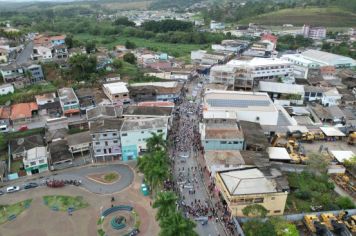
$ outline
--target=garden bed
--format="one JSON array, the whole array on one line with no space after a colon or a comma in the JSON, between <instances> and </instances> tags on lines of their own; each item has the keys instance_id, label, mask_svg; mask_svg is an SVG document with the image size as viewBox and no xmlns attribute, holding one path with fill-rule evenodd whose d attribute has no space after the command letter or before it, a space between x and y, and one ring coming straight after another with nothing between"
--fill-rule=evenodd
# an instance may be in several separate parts
<instances>
[{"instance_id":1,"label":"garden bed","mask_svg":"<svg viewBox=\"0 0 356 236\"><path fill-rule=\"evenodd\" d=\"M69 208L72 208L72 210L77 210L88 207L89 205L83 198L82 196L78 196L74 197L70 196L52 195L54 196L44 196L43 199L44 203L50 208L55 211L68 211Z\"/></svg>"},{"instance_id":2,"label":"garden bed","mask_svg":"<svg viewBox=\"0 0 356 236\"><path fill-rule=\"evenodd\" d=\"M112 184L118 181L120 178L119 174L116 172L110 172L108 173L101 173L91 174L86 177L90 179L91 180L104 184Z\"/></svg>"},{"instance_id":3,"label":"garden bed","mask_svg":"<svg viewBox=\"0 0 356 236\"><path fill-rule=\"evenodd\" d=\"M10 220L12 220L14 219L30 206L32 199L28 199L28 200L23 201L10 205L0 205L0 224L2 224Z\"/></svg>"}]
</instances>

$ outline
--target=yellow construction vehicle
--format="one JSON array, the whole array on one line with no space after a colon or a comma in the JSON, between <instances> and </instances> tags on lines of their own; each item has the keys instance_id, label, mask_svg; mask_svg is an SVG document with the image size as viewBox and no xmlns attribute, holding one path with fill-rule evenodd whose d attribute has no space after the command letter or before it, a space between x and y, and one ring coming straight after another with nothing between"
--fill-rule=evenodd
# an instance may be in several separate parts
<instances>
[{"instance_id":1,"label":"yellow construction vehicle","mask_svg":"<svg viewBox=\"0 0 356 236\"><path fill-rule=\"evenodd\" d=\"M314 136L314 140L325 140L325 136L324 133L320 132L314 132L312 133Z\"/></svg>"},{"instance_id":2,"label":"yellow construction vehicle","mask_svg":"<svg viewBox=\"0 0 356 236\"><path fill-rule=\"evenodd\" d=\"M352 233L356 233L356 215L349 215L347 211L341 211L338 216L338 220L343 222L346 226Z\"/></svg>"},{"instance_id":3,"label":"yellow construction vehicle","mask_svg":"<svg viewBox=\"0 0 356 236\"><path fill-rule=\"evenodd\" d=\"M315 139L315 137L313 133L309 132L305 133L301 136L301 141L309 142L313 142Z\"/></svg>"},{"instance_id":4,"label":"yellow construction vehicle","mask_svg":"<svg viewBox=\"0 0 356 236\"><path fill-rule=\"evenodd\" d=\"M277 134L275 135L274 136L271 142L271 146L274 147L277 145L277 141L281 138L281 135Z\"/></svg>"},{"instance_id":5,"label":"yellow construction vehicle","mask_svg":"<svg viewBox=\"0 0 356 236\"><path fill-rule=\"evenodd\" d=\"M322 222L326 225L328 229L332 230L334 229L332 223L330 223L334 220L337 221L337 218L331 213L323 213L320 215L321 217Z\"/></svg>"},{"instance_id":6,"label":"yellow construction vehicle","mask_svg":"<svg viewBox=\"0 0 356 236\"><path fill-rule=\"evenodd\" d=\"M313 233L316 233L315 223L318 222L320 222L318 217L315 215L305 215L304 218L304 222L309 231Z\"/></svg>"},{"instance_id":7,"label":"yellow construction vehicle","mask_svg":"<svg viewBox=\"0 0 356 236\"><path fill-rule=\"evenodd\" d=\"M328 229L333 231L336 235L345 236L352 236L352 234L344 223L344 222L338 219L331 213L322 213L321 216L322 221L326 226Z\"/></svg>"},{"instance_id":8,"label":"yellow construction vehicle","mask_svg":"<svg viewBox=\"0 0 356 236\"><path fill-rule=\"evenodd\" d=\"M309 158L307 156L300 154L296 153L291 143L289 142L287 143L286 143L284 147L286 148L289 154L291 159L291 163L298 164L302 164L306 163L306 162Z\"/></svg>"},{"instance_id":9,"label":"yellow construction vehicle","mask_svg":"<svg viewBox=\"0 0 356 236\"><path fill-rule=\"evenodd\" d=\"M349 145L353 145L356 144L356 132L353 132L349 134L348 139L347 141Z\"/></svg>"}]
</instances>

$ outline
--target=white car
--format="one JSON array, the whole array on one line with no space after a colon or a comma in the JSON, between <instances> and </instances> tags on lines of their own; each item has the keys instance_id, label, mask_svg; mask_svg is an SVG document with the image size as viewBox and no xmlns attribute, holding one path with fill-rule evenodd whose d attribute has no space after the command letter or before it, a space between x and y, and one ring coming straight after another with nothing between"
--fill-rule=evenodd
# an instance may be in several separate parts
<instances>
[{"instance_id":1,"label":"white car","mask_svg":"<svg viewBox=\"0 0 356 236\"><path fill-rule=\"evenodd\" d=\"M11 186L6 189L7 193L11 193L16 192L20 190L20 187L18 186Z\"/></svg>"}]
</instances>

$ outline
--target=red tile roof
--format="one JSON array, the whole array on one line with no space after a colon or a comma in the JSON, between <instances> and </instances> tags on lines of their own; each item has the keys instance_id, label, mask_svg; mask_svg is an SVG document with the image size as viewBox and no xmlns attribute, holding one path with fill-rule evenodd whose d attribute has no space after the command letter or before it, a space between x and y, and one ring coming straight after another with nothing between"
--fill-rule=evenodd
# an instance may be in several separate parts
<instances>
[{"instance_id":1,"label":"red tile roof","mask_svg":"<svg viewBox=\"0 0 356 236\"><path fill-rule=\"evenodd\" d=\"M10 119L13 120L25 118L31 118L32 116L32 111L38 110L38 105L34 102L30 102L32 103L25 103L15 104L11 106L11 112Z\"/></svg>"},{"instance_id":2,"label":"red tile roof","mask_svg":"<svg viewBox=\"0 0 356 236\"><path fill-rule=\"evenodd\" d=\"M6 106L2 106L4 107L0 107L0 119L9 119L11 114L11 108Z\"/></svg>"},{"instance_id":3,"label":"red tile roof","mask_svg":"<svg viewBox=\"0 0 356 236\"><path fill-rule=\"evenodd\" d=\"M261 40L266 40L270 41L275 44L277 43L278 37L271 34L264 34L261 38Z\"/></svg>"}]
</instances>

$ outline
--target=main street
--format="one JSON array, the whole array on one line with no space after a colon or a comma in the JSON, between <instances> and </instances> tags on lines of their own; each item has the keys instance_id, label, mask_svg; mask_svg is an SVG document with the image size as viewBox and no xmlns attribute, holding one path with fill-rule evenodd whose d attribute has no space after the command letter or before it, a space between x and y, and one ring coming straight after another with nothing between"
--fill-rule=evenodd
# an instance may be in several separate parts
<instances>
[{"instance_id":1,"label":"main street","mask_svg":"<svg viewBox=\"0 0 356 236\"><path fill-rule=\"evenodd\" d=\"M185 215L196 221L197 225L196 231L199 235L210 236L221 236L226 234L221 223L213 217L212 205L202 177L202 169L197 160L197 152L198 140L196 136L198 132L199 122L199 114L200 96L203 85L196 80L192 82L188 82L184 87L188 90L182 102L178 107L179 115L176 114L172 140L173 144L173 150L171 150L171 155L173 162L173 171L175 178L178 193L180 197L180 206L183 210ZM211 218L206 222L205 220Z\"/></svg>"}]
</instances>

